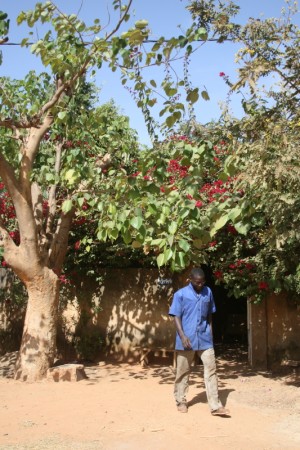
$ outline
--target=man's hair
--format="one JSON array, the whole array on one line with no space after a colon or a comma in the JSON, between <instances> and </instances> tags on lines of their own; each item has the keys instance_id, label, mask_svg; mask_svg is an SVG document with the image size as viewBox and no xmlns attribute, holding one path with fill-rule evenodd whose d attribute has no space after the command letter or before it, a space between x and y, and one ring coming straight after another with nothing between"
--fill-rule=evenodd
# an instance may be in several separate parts
<instances>
[{"instance_id":1,"label":"man's hair","mask_svg":"<svg viewBox=\"0 0 300 450\"><path fill-rule=\"evenodd\" d=\"M205 278L205 276L204 271L200 268L193 268L190 273L190 277L192 278L199 277Z\"/></svg>"}]
</instances>

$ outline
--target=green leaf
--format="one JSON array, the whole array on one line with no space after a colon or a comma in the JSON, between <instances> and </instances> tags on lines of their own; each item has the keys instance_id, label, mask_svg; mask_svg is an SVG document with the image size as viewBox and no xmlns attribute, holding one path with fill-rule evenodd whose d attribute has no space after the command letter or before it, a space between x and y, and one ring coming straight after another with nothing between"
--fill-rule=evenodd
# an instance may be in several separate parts
<instances>
[{"instance_id":1,"label":"green leaf","mask_svg":"<svg viewBox=\"0 0 300 450\"><path fill-rule=\"evenodd\" d=\"M173 251L169 248L167 249L166 249L163 255L164 255L164 264L165 264L170 260L173 255Z\"/></svg>"},{"instance_id":2,"label":"green leaf","mask_svg":"<svg viewBox=\"0 0 300 450\"><path fill-rule=\"evenodd\" d=\"M142 218L139 216L137 217L135 217L131 219L130 223L132 227L138 230L141 226L142 226L143 222Z\"/></svg>"},{"instance_id":3,"label":"green leaf","mask_svg":"<svg viewBox=\"0 0 300 450\"><path fill-rule=\"evenodd\" d=\"M135 240L134 240L131 245L132 245L133 248L137 249L141 247L142 247L142 245L139 241Z\"/></svg>"},{"instance_id":4,"label":"green leaf","mask_svg":"<svg viewBox=\"0 0 300 450\"><path fill-rule=\"evenodd\" d=\"M175 262L178 267L179 268L184 269L185 267L185 254L182 252L177 252L175 258Z\"/></svg>"},{"instance_id":5,"label":"green leaf","mask_svg":"<svg viewBox=\"0 0 300 450\"><path fill-rule=\"evenodd\" d=\"M135 27L142 30L143 29L147 27L148 25L148 21L146 20L140 20L136 22L135 23Z\"/></svg>"},{"instance_id":6,"label":"green leaf","mask_svg":"<svg viewBox=\"0 0 300 450\"><path fill-rule=\"evenodd\" d=\"M198 39L202 40L206 40L208 35L207 32L206 28L202 27L201 27L197 29L195 33L195 38Z\"/></svg>"},{"instance_id":7,"label":"green leaf","mask_svg":"<svg viewBox=\"0 0 300 450\"><path fill-rule=\"evenodd\" d=\"M243 235L246 235L250 229L251 228L251 224L246 224L241 222L237 222L233 224L237 232Z\"/></svg>"},{"instance_id":8,"label":"green leaf","mask_svg":"<svg viewBox=\"0 0 300 450\"><path fill-rule=\"evenodd\" d=\"M199 90L200 89L196 88L190 91L189 92L186 98L187 101L193 104L194 103L198 101L199 97Z\"/></svg>"},{"instance_id":9,"label":"green leaf","mask_svg":"<svg viewBox=\"0 0 300 450\"><path fill-rule=\"evenodd\" d=\"M174 235L176 232L178 228L178 224L177 223L173 221L170 225L169 224L168 230L171 235Z\"/></svg>"},{"instance_id":10,"label":"green leaf","mask_svg":"<svg viewBox=\"0 0 300 450\"><path fill-rule=\"evenodd\" d=\"M233 223L237 217L238 218L241 214L242 210L239 208L237 207L233 209L228 215L229 221L230 219Z\"/></svg>"},{"instance_id":11,"label":"green leaf","mask_svg":"<svg viewBox=\"0 0 300 450\"><path fill-rule=\"evenodd\" d=\"M207 101L211 100L210 99L208 92L205 90L204 89L201 93L202 98Z\"/></svg>"},{"instance_id":12,"label":"green leaf","mask_svg":"<svg viewBox=\"0 0 300 450\"><path fill-rule=\"evenodd\" d=\"M64 120L66 116L67 112L66 111L62 111L58 113L58 117L60 120Z\"/></svg>"},{"instance_id":13,"label":"green leaf","mask_svg":"<svg viewBox=\"0 0 300 450\"><path fill-rule=\"evenodd\" d=\"M200 249L203 247L203 243L201 239L195 239L194 241L193 239L193 244L195 248Z\"/></svg>"},{"instance_id":14,"label":"green leaf","mask_svg":"<svg viewBox=\"0 0 300 450\"><path fill-rule=\"evenodd\" d=\"M166 125L170 128L172 128L176 121L176 118L174 114L172 115L167 117L166 120Z\"/></svg>"},{"instance_id":15,"label":"green leaf","mask_svg":"<svg viewBox=\"0 0 300 450\"><path fill-rule=\"evenodd\" d=\"M164 245L166 241L164 240L166 239L161 239L162 238L158 239L155 239L151 241L151 246L160 246Z\"/></svg>"},{"instance_id":16,"label":"green leaf","mask_svg":"<svg viewBox=\"0 0 300 450\"><path fill-rule=\"evenodd\" d=\"M159 254L156 260L157 260L157 264L159 268L160 267L164 264L164 254L162 253L163 254Z\"/></svg>"},{"instance_id":17,"label":"green leaf","mask_svg":"<svg viewBox=\"0 0 300 450\"><path fill-rule=\"evenodd\" d=\"M132 240L132 237L129 230L127 229L122 233L122 237L125 244L130 244Z\"/></svg>"},{"instance_id":18,"label":"green leaf","mask_svg":"<svg viewBox=\"0 0 300 450\"><path fill-rule=\"evenodd\" d=\"M66 171L64 178L71 184L73 184L76 180L77 178L76 173L74 169L70 169Z\"/></svg>"},{"instance_id":19,"label":"green leaf","mask_svg":"<svg viewBox=\"0 0 300 450\"><path fill-rule=\"evenodd\" d=\"M226 224L229 219L228 214L227 214L218 218L211 229L210 233L212 237L219 229L220 229Z\"/></svg>"},{"instance_id":20,"label":"green leaf","mask_svg":"<svg viewBox=\"0 0 300 450\"><path fill-rule=\"evenodd\" d=\"M62 205L62 210L64 213L68 213L72 208L73 204L72 200L68 199L69 200L65 200Z\"/></svg>"},{"instance_id":21,"label":"green leaf","mask_svg":"<svg viewBox=\"0 0 300 450\"><path fill-rule=\"evenodd\" d=\"M186 253L188 253L190 249L190 245L188 241L184 240L180 240L178 243L179 247Z\"/></svg>"},{"instance_id":22,"label":"green leaf","mask_svg":"<svg viewBox=\"0 0 300 450\"><path fill-rule=\"evenodd\" d=\"M118 229L114 228L116 229L108 230L108 237L112 240L116 240L118 238L119 234L119 233Z\"/></svg>"}]
</instances>

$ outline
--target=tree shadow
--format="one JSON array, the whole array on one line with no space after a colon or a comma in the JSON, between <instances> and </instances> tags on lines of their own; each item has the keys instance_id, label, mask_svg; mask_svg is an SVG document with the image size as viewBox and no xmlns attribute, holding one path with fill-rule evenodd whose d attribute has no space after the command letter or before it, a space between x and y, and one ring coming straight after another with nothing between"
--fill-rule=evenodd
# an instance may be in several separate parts
<instances>
[{"instance_id":1,"label":"tree shadow","mask_svg":"<svg viewBox=\"0 0 300 450\"><path fill-rule=\"evenodd\" d=\"M246 344L242 344L239 342L234 342L230 343L221 343L216 345L215 349L218 366L218 376L220 381L225 381L230 379L245 378L250 378L259 375L267 379L278 380L287 385L298 387L300 386L300 378L297 370L282 366L272 370L259 370L251 368L248 361L248 349Z\"/></svg>"},{"instance_id":2,"label":"tree shadow","mask_svg":"<svg viewBox=\"0 0 300 450\"><path fill-rule=\"evenodd\" d=\"M14 351L14 352L7 353L4 355L0 357L0 378L14 378L15 370L15 366L19 352L18 351Z\"/></svg>"}]
</instances>

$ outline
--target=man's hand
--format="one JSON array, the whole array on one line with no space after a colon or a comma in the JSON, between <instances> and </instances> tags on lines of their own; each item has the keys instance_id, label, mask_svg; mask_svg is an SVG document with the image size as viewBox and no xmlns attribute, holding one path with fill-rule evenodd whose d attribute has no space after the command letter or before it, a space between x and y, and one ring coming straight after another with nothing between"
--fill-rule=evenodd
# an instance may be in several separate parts
<instances>
[{"instance_id":1,"label":"man's hand","mask_svg":"<svg viewBox=\"0 0 300 450\"><path fill-rule=\"evenodd\" d=\"M192 347L191 343L188 337L184 335L182 337L181 335L181 340L184 348L189 349L193 348Z\"/></svg>"},{"instance_id":2,"label":"man's hand","mask_svg":"<svg viewBox=\"0 0 300 450\"><path fill-rule=\"evenodd\" d=\"M189 339L184 333L182 326L181 318L179 316L175 316L175 323L177 331L180 337L184 348L187 349L192 349L192 347L191 343Z\"/></svg>"}]
</instances>

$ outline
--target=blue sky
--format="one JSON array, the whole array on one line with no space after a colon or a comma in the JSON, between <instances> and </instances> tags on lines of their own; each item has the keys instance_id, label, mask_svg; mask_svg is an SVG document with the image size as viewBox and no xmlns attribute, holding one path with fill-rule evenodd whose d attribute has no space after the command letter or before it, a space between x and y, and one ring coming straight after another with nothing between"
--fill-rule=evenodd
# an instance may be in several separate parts
<instances>
[{"instance_id":1,"label":"blue sky","mask_svg":"<svg viewBox=\"0 0 300 450\"><path fill-rule=\"evenodd\" d=\"M227 88L219 73L224 72L234 80L237 67L233 60L238 47L228 43L221 44L207 43L201 50L194 54L190 68L192 82L194 86L204 87L209 91L210 101L200 100L196 106L197 119L203 123L219 118L220 112L219 102L226 99ZM190 23L189 13L185 10L186 0L133 0L133 6L135 13L134 20L147 19L152 33L151 38L162 36L168 37L180 34L179 25L186 29ZM96 74L96 84L101 87L100 102L103 103L113 98L123 113L129 116L131 126L137 130L142 143L146 144L150 143L142 115L127 90L121 86L118 74L105 69ZM16 78L21 78L30 70L34 69L38 72L43 70L38 59L30 54L29 50L10 46L2 48L4 60L1 68L1 75L6 75ZM285 6L285 0L241 0L236 2L241 8L237 21L246 22L249 17L275 17L279 16L281 8ZM21 9L25 10L32 9L36 2L32 0L0 0L0 9L8 13L11 20L10 33L10 42L18 42L27 35L25 26L19 27L15 25L15 19ZM95 17L103 18L102 23L107 23L107 9L111 4L111 0L82 0L80 15L87 23L91 23ZM58 0L55 2L63 11L76 13L80 8L81 0ZM240 98L238 97L232 100L231 106L234 114L241 115ZM295 19L299 24L299 12ZM40 31L34 29L35 34Z\"/></svg>"}]
</instances>

